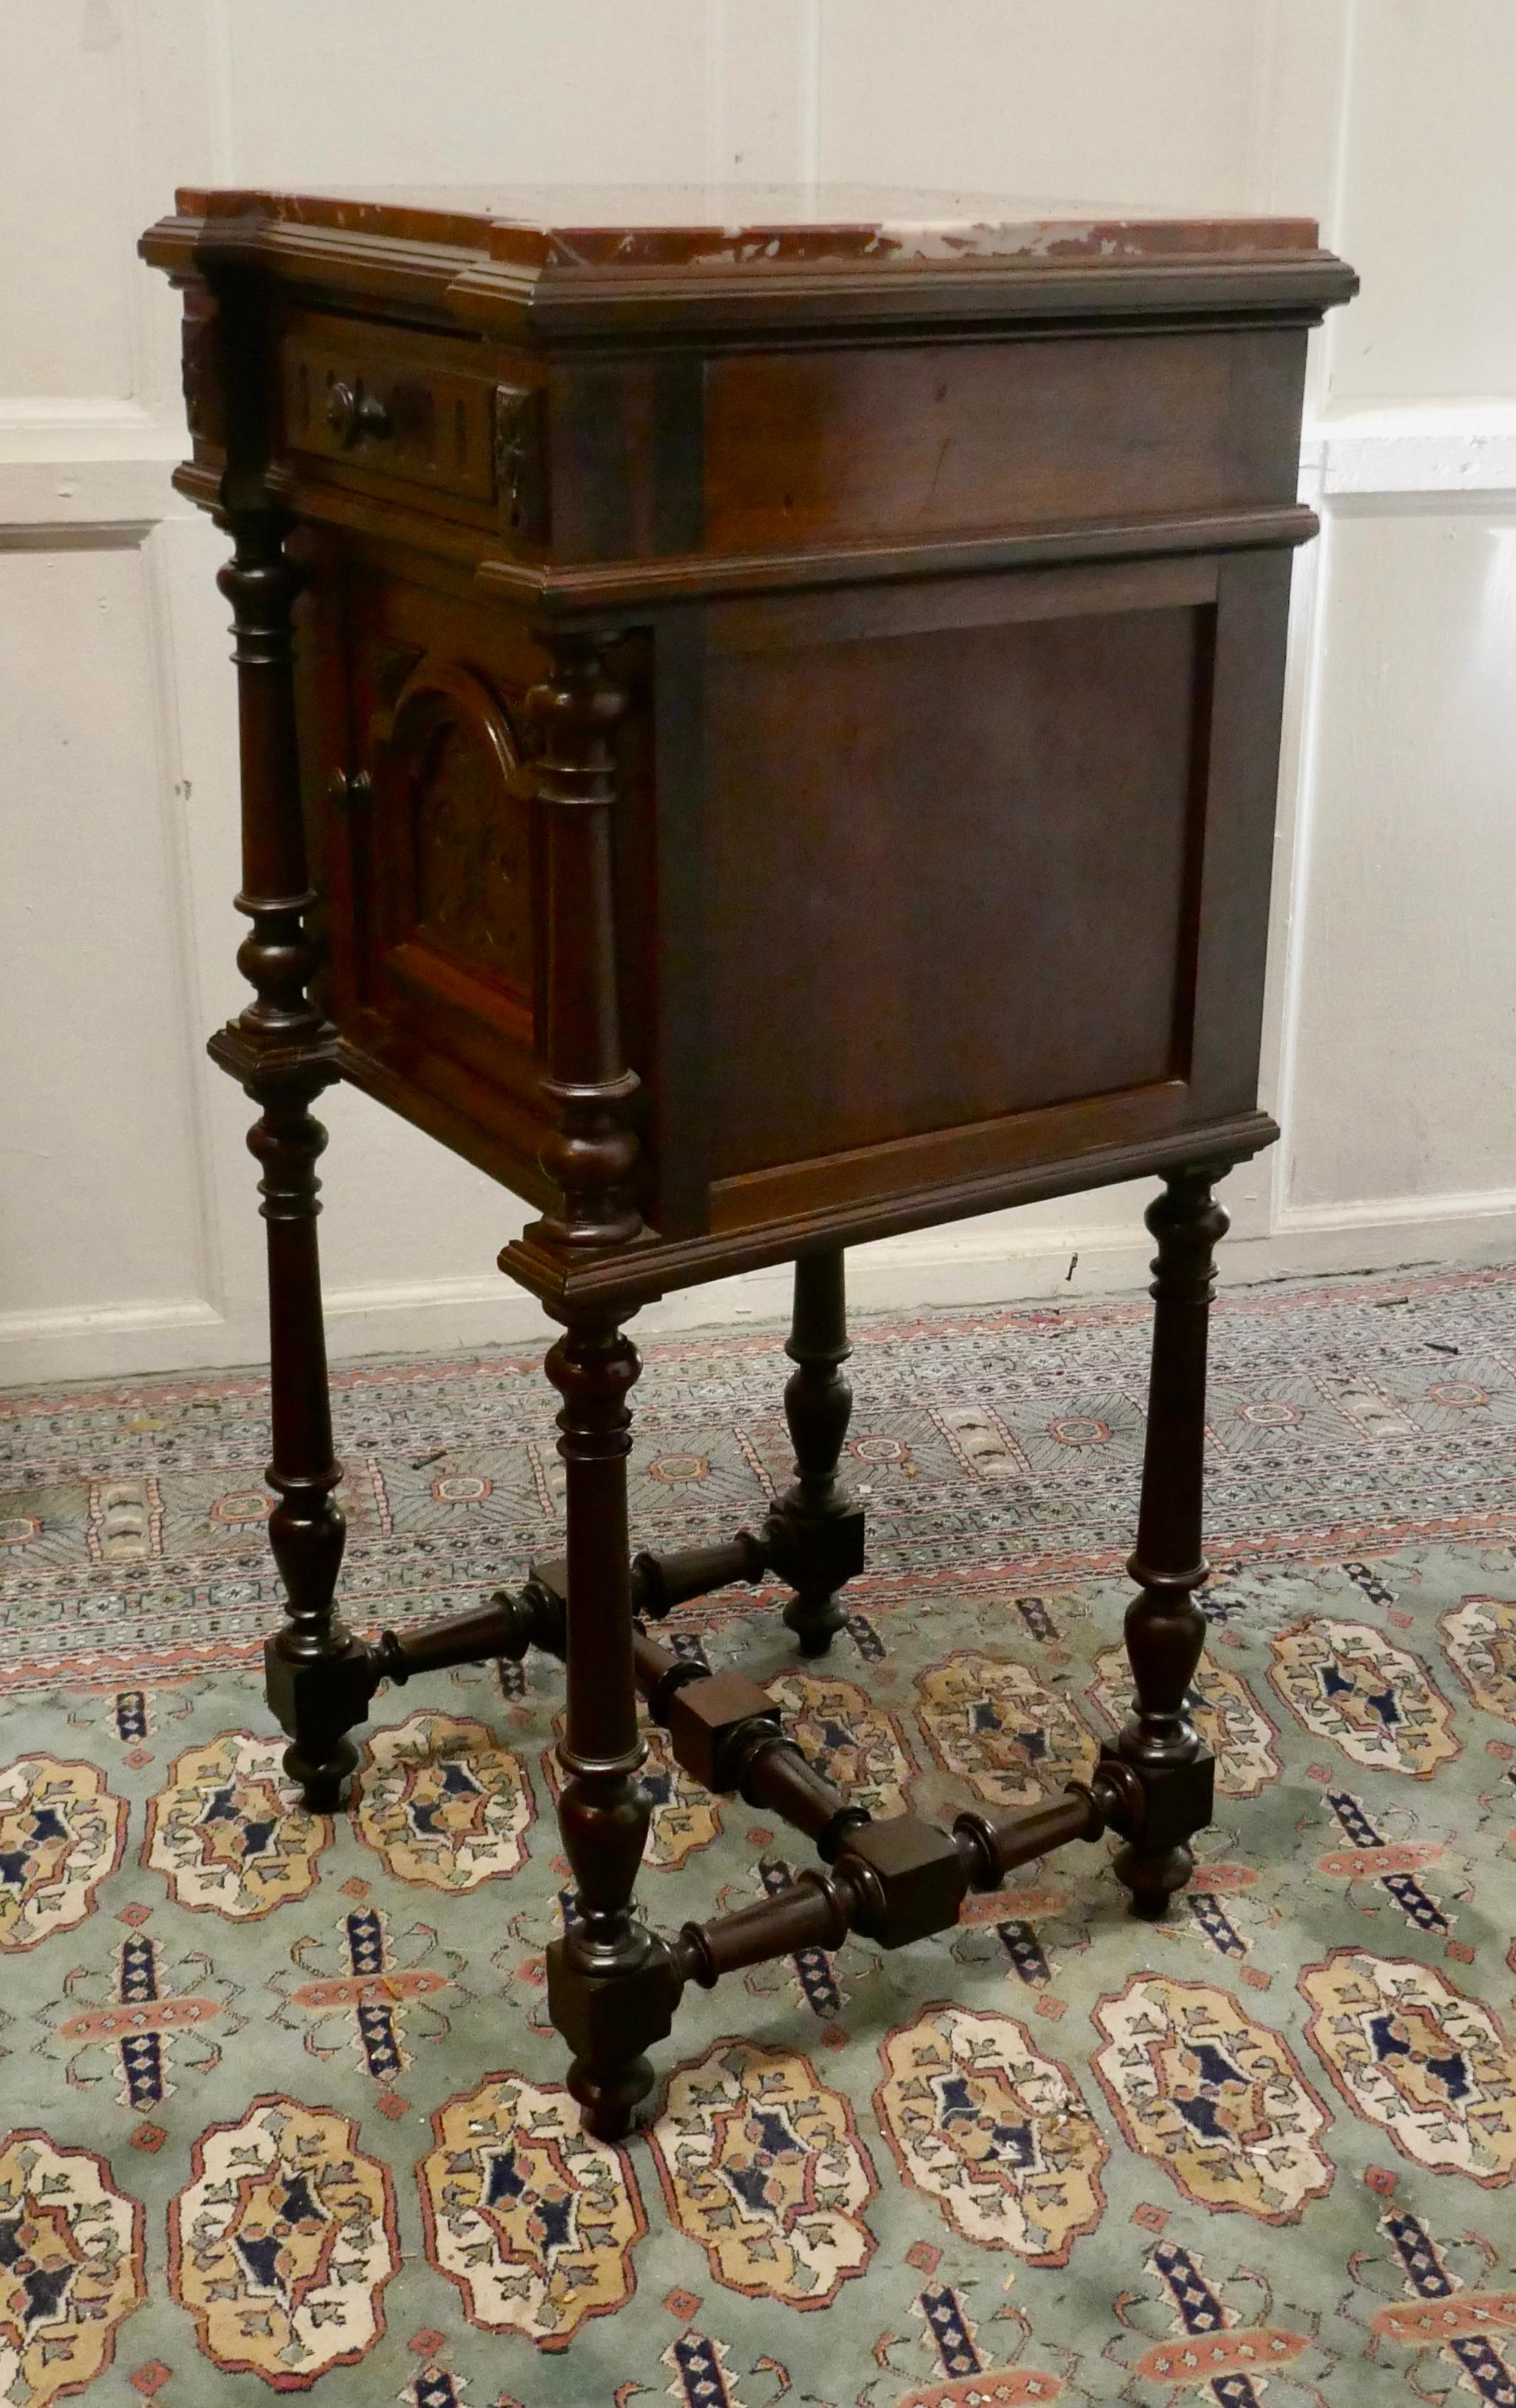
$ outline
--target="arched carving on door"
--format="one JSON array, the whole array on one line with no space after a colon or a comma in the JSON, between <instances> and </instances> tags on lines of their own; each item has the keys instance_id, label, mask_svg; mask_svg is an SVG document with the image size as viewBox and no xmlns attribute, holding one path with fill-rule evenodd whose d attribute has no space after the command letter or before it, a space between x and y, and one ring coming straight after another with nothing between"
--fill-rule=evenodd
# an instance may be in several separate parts
<instances>
[{"instance_id":1,"label":"arched carving on door","mask_svg":"<svg viewBox=\"0 0 1516 2408\"><path fill-rule=\"evenodd\" d=\"M508 986L522 1005L531 1007L534 968L533 831L530 802L522 777L522 754L505 709L476 670L433 652L408 675L392 708L376 713L370 726L379 845L384 860L384 948L420 949ZM414 973L421 966L408 957L403 967Z\"/></svg>"}]
</instances>

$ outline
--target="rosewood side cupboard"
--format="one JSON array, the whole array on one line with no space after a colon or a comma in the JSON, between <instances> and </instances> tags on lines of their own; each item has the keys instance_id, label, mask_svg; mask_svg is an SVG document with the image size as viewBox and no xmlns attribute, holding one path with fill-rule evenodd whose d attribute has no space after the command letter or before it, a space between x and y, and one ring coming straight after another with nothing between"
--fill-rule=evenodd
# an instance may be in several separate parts
<instances>
[{"instance_id":1,"label":"rosewood side cupboard","mask_svg":"<svg viewBox=\"0 0 1516 2408\"><path fill-rule=\"evenodd\" d=\"M267 1647L268 1695L307 1800L338 1803L375 1689L431 1668L547 1648L566 1659L562 1828L576 1899L550 1958L550 2004L591 2129L627 2130L685 1985L859 1930L888 1948L952 1925L965 1897L1063 1842L1112 1830L1137 1912L1161 1914L1210 1814L1212 1767L1184 1702L1199 1658L1205 1355L1219 1176L1276 1136L1256 1095L1290 554L1315 528L1295 490L1306 331L1355 283L1303 221L1142 222L894 194L539 189L326 194L190 190L141 248L184 292L184 382L193 454L177 482L227 528L240 706L248 1006L210 1047L252 1097L270 1278L275 1550L289 1613ZM837 1474L849 1418L842 1250L851 1242L1143 1174L1158 1174L1152 1381L1127 1635L1136 1700L1090 1779L1011 1818L869 1819L787 1738L768 1692L664 1648L648 1628L678 1602L775 1574L800 1648L824 1651L863 1555L863 1512ZM567 1550L461 1620L363 1640L334 1610L344 1530L329 1413L316 1235L320 1091L347 1079L525 1197L536 1215L500 1260L563 1327L546 1368L562 1399ZM630 1555L625 1481L636 1308L673 1288L787 1259L796 1272L786 1404L796 1473L759 1530L671 1554ZM815 1843L817 1867L758 1905L663 1936L642 1923L633 1897L648 1826L638 1698L693 1778L789 1819Z\"/></svg>"}]
</instances>

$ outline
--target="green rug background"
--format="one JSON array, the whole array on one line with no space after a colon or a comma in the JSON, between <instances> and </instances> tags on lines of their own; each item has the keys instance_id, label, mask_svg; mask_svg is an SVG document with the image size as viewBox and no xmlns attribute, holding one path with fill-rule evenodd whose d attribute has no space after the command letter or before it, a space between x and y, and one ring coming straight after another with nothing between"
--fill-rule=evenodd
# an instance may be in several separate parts
<instances>
[{"instance_id":1,"label":"green rug background","mask_svg":"<svg viewBox=\"0 0 1516 2408\"><path fill-rule=\"evenodd\" d=\"M255 1373L57 1389L0 1399L0 2401L208 2408L311 2389L326 2408L552 2408L670 2398L689 2408L1190 2400L1237 2408L1454 2396L1516 2402L1516 1268L1223 1293L1215 1319L1210 1502L1212 1662L1200 1692L1228 1777L1192 1898L1157 1931L1130 1922L1101 1848L1032 1866L970 1926L888 1958L863 1943L691 1995L661 2059L656 2127L617 2154L580 2142L542 2000L541 1961L562 1891L550 1768L559 1676L467 1670L378 1699L359 1822L312 1823L280 1785L252 1657L278 1602L262 1533L265 1387ZM677 1617L678 1643L783 1684L811 1748L889 1808L1033 1796L1081 1767L1123 1704L1118 1646L1141 1440L1148 1308L1129 1304L865 1319L856 1334L851 1470L871 1506L871 1568L832 1660L800 1676L772 1598L736 1591ZM479 1354L342 1367L336 1396L350 1524L345 1610L361 1628L456 1610L519 1570L556 1527L551 1398L535 1358ZM636 1407L636 1542L697 1538L753 1518L787 1470L779 1331L652 1343ZM655 1848L639 1895L659 1926L751 1899L805 1856L740 1804L707 1805L654 1756Z\"/></svg>"}]
</instances>

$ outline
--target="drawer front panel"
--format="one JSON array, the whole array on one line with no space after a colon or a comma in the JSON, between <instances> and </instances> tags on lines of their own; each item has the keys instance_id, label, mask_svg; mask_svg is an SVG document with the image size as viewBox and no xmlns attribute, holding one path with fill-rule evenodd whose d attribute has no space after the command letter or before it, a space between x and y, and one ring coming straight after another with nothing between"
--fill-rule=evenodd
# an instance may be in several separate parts
<instances>
[{"instance_id":1,"label":"drawer front panel","mask_svg":"<svg viewBox=\"0 0 1516 2408\"><path fill-rule=\"evenodd\" d=\"M515 427L501 428L518 390L476 368L450 362L439 342L408 338L401 331L364 327L348 321L307 315L296 320L287 334L281 361L285 443L292 452L351 471L359 480L422 488L476 505L493 505L499 489L497 448L508 448Z\"/></svg>"}]
</instances>

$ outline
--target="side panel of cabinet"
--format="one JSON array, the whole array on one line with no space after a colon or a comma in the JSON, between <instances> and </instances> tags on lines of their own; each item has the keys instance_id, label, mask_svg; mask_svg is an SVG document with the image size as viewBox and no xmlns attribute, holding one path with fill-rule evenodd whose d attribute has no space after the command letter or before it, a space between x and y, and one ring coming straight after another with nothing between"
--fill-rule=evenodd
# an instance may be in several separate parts
<instances>
[{"instance_id":1,"label":"side panel of cabinet","mask_svg":"<svg viewBox=\"0 0 1516 2408\"><path fill-rule=\"evenodd\" d=\"M703 1000L698 1054L687 1045L668 1142L681 1152L697 1118L710 1230L734 1233L811 1213L847 1217L892 1197L1024 1173L1100 1147L1146 1145L1254 1111L1289 554L1096 566L714 607L706 613L699 673L703 813L680 858L706 937L678 975Z\"/></svg>"},{"instance_id":2,"label":"side panel of cabinet","mask_svg":"<svg viewBox=\"0 0 1516 2408\"><path fill-rule=\"evenodd\" d=\"M713 1043L720 1075L712 1101L712 1173L718 1182L1084 1101L1169 1088L1187 1078L1192 1031L1193 956L1216 579L1212 565L1184 562L1141 570L1072 572L803 609L794 604L713 611L706 673Z\"/></svg>"},{"instance_id":3,"label":"side panel of cabinet","mask_svg":"<svg viewBox=\"0 0 1516 2408\"><path fill-rule=\"evenodd\" d=\"M1195 909L1194 1031L1190 1076L1195 1113L1220 1116L1252 1108L1256 1096L1262 1031L1293 555L1286 552L1235 554L1219 565L1212 695L1207 749L1204 861Z\"/></svg>"}]
</instances>

